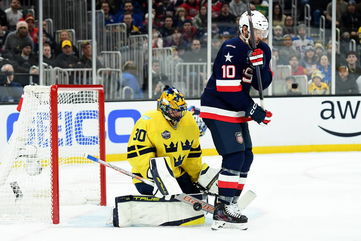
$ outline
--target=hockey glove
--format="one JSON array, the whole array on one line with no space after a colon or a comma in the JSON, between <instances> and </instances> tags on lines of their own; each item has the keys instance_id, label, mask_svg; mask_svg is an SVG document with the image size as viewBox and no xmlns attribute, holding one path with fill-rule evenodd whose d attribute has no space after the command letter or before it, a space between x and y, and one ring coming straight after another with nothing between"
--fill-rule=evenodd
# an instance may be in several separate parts
<instances>
[{"instance_id":1,"label":"hockey glove","mask_svg":"<svg viewBox=\"0 0 361 241\"><path fill-rule=\"evenodd\" d=\"M252 82L253 74L253 69L249 67L247 67L243 72L242 82L246 83L250 83Z\"/></svg>"},{"instance_id":2,"label":"hockey glove","mask_svg":"<svg viewBox=\"0 0 361 241\"><path fill-rule=\"evenodd\" d=\"M263 50L259 48L257 48L248 52L248 58L251 65L253 67L259 66L262 67L264 61L263 60Z\"/></svg>"},{"instance_id":3,"label":"hockey glove","mask_svg":"<svg viewBox=\"0 0 361 241\"><path fill-rule=\"evenodd\" d=\"M272 117L272 113L269 111L265 110L261 107L259 106L255 103L253 103L248 109L246 112L247 115L252 117L253 120L260 124L261 123L267 124L271 121L270 118Z\"/></svg>"}]
</instances>

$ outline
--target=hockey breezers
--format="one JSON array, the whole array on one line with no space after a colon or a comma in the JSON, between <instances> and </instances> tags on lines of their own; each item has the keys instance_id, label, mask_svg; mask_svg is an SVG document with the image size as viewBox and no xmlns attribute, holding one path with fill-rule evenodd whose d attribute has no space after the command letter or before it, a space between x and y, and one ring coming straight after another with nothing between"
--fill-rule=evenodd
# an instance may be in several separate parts
<instances>
[{"instance_id":1,"label":"hockey breezers","mask_svg":"<svg viewBox=\"0 0 361 241\"><path fill-rule=\"evenodd\" d=\"M198 211L203 210L207 212L212 213L214 212L214 206L192 196L187 194L182 193L180 194L174 195L174 198L180 201L188 204L193 206L194 210ZM133 173L116 166L102 160L91 155L85 155L86 158L90 160L98 163L114 170L143 182L149 185L154 186L155 186L155 183L149 180L134 174Z\"/></svg>"},{"instance_id":2,"label":"hockey breezers","mask_svg":"<svg viewBox=\"0 0 361 241\"><path fill-rule=\"evenodd\" d=\"M214 210L214 206L208 203L187 194L182 193L180 194L174 195L174 198L182 202L187 204L192 205L194 210L198 211L202 210L213 214ZM85 158L98 163L119 172L130 177L134 178L147 184L155 187L155 183L149 180L134 174L117 166L111 164L91 155L85 154ZM245 209L254 199L256 195L253 191L249 190L241 196L238 202L239 206L241 210Z\"/></svg>"}]
</instances>

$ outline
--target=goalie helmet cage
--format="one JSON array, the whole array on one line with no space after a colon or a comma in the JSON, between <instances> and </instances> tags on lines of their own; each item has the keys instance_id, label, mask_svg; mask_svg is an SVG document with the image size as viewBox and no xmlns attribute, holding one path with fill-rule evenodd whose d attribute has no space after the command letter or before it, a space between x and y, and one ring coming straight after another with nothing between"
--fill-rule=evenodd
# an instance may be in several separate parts
<instances>
[{"instance_id":1,"label":"goalie helmet cage","mask_svg":"<svg viewBox=\"0 0 361 241\"><path fill-rule=\"evenodd\" d=\"M13 132L6 147L1 151L0 158L0 223L24 221L44 221L56 224L60 223L60 213L75 213L79 210L79 205L90 204L106 205L106 196L105 167L101 165L95 165L84 157L84 153L89 153L105 160L105 127L104 104L104 93L102 85L54 85L52 86L28 86L24 88L23 102L18 120L14 125Z\"/></svg>"}]
</instances>

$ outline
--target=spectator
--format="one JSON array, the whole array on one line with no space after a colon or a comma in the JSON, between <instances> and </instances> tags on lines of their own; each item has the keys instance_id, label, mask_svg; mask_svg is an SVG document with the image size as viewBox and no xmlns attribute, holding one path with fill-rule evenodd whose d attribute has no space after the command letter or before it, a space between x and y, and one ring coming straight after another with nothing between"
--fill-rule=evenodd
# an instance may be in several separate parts
<instances>
[{"instance_id":1,"label":"spectator","mask_svg":"<svg viewBox=\"0 0 361 241\"><path fill-rule=\"evenodd\" d=\"M193 39L196 37L197 33L197 32L196 28L192 25L192 21L190 20L186 20L183 25L183 26L180 30L181 34L181 38L182 38L187 49L188 48L189 48Z\"/></svg>"},{"instance_id":2,"label":"spectator","mask_svg":"<svg viewBox=\"0 0 361 241\"><path fill-rule=\"evenodd\" d=\"M29 34L32 39L34 44L37 44L38 42L38 28L35 27L35 23L34 16L30 14L26 16L25 20L28 25L28 28Z\"/></svg>"},{"instance_id":3,"label":"spectator","mask_svg":"<svg viewBox=\"0 0 361 241\"><path fill-rule=\"evenodd\" d=\"M336 0L336 26L339 27L341 19L341 18L343 15L347 10L347 3L343 0ZM327 5L326 9L326 13L327 27L330 26L331 26L332 18L332 1Z\"/></svg>"},{"instance_id":4,"label":"spectator","mask_svg":"<svg viewBox=\"0 0 361 241\"><path fill-rule=\"evenodd\" d=\"M14 69L12 65L10 64L4 64L1 68L0 79L1 77L0 86L18 87L21 87L21 84L14 81Z\"/></svg>"},{"instance_id":5,"label":"spectator","mask_svg":"<svg viewBox=\"0 0 361 241\"><path fill-rule=\"evenodd\" d=\"M277 2L278 3L274 3L273 8L273 26L279 25L282 26L285 22L286 15L283 14L283 11L281 5Z\"/></svg>"},{"instance_id":6,"label":"spectator","mask_svg":"<svg viewBox=\"0 0 361 241\"><path fill-rule=\"evenodd\" d=\"M140 89L140 84L136 75L137 71L137 68L133 61L126 61L123 67L122 80L123 81L119 84L121 88L126 87L130 87L132 90L132 95L133 99L143 99L144 96L141 87Z\"/></svg>"},{"instance_id":7,"label":"spectator","mask_svg":"<svg viewBox=\"0 0 361 241\"><path fill-rule=\"evenodd\" d=\"M283 28L279 25L275 25L277 26L273 27L273 45L276 46L282 46L283 38Z\"/></svg>"},{"instance_id":8,"label":"spectator","mask_svg":"<svg viewBox=\"0 0 361 241\"><path fill-rule=\"evenodd\" d=\"M32 66L38 66L38 59L36 55L32 53L32 46L30 43L26 43L22 45L22 49L21 53L13 57L16 64L15 63L14 68L16 73L30 73L31 69L33 71ZM36 72L32 72L31 74L39 74Z\"/></svg>"},{"instance_id":9,"label":"spectator","mask_svg":"<svg viewBox=\"0 0 361 241\"><path fill-rule=\"evenodd\" d=\"M286 16L284 23L283 29L283 33L286 34L292 35L290 36L293 37L295 36L295 31L294 20L292 16Z\"/></svg>"},{"instance_id":10,"label":"spectator","mask_svg":"<svg viewBox=\"0 0 361 241\"><path fill-rule=\"evenodd\" d=\"M357 77L361 75L361 69L360 65L358 61L357 53L353 51L349 51L346 55L346 66L348 69L351 76L351 74Z\"/></svg>"},{"instance_id":11,"label":"spectator","mask_svg":"<svg viewBox=\"0 0 361 241\"><path fill-rule=\"evenodd\" d=\"M206 63L207 59L206 53L204 50L204 48L202 49L201 43L199 39L193 39L192 42L190 50L186 51L183 56L184 63L185 62L191 62L202 63Z\"/></svg>"},{"instance_id":12,"label":"spectator","mask_svg":"<svg viewBox=\"0 0 361 241\"><path fill-rule=\"evenodd\" d=\"M223 4L223 0L212 0L212 7L211 5L212 13L212 18L215 18L219 16L217 15L219 15ZM207 6L207 4L203 4L206 6Z\"/></svg>"},{"instance_id":13,"label":"spectator","mask_svg":"<svg viewBox=\"0 0 361 241\"><path fill-rule=\"evenodd\" d=\"M193 18L193 24L202 35L207 32L207 10L206 6L202 6L200 9L199 13Z\"/></svg>"},{"instance_id":14,"label":"spectator","mask_svg":"<svg viewBox=\"0 0 361 241\"><path fill-rule=\"evenodd\" d=\"M182 38L182 34L177 30L175 30L175 31L172 35L167 38L166 39L165 44L164 42L164 47L170 47L185 48L185 44L183 39Z\"/></svg>"},{"instance_id":15,"label":"spectator","mask_svg":"<svg viewBox=\"0 0 361 241\"><path fill-rule=\"evenodd\" d=\"M143 18L143 14L141 10L139 9L134 8L133 1L129 0L125 0L123 7L123 9L119 11L116 15L117 22L121 22L124 21L125 16L123 16L127 13L130 13L132 16L134 27L135 25L138 29L142 26Z\"/></svg>"},{"instance_id":16,"label":"spectator","mask_svg":"<svg viewBox=\"0 0 361 241\"><path fill-rule=\"evenodd\" d=\"M361 24L361 13L356 11L356 4L354 0L350 0L348 3L347 7L347 11L342 15L340 24L342 33L343 32L347 32L350 34L351 38L357 38L357 31Z\"/></svg>"},{"instance_id":17,"label":"spectator","mask_svg":"<svg viewBox=\"0 0 361 241\"><path fill-rule=\"evenodd\" d=\"M316 43L314 46L317 58L320 59L321 56L325 54L327 54L323 45L321 44L323 43Z\"/></svg>"},{"instance_id":18,"label":"spectator","mask_svg":"<svg viewBox=\"0 0 361 241\"><path fill-rule=\"evenodd\" d=\"M53 52L56 48L56 43L53 36L53 33L49 33L47 30L47 22L45 21L43 21L43 39L44 43L47 42L51 47L51 48Z\"/></svg>"},{"instance_id":19,"label":"spectator","mask_svg":"<svg viewBox=\"0 0 361 241\"><path fill-rule=\"evenodd\" d=\"M142 33L140 34L148 34L148 23L149 19L148 17L148 13L146 13L145 16L144 21L142 27L138 30ZM156 28L157 29L161 27L161 24L160 26L159 21L156 21L157 19L154 14L154 8L152 11L152 18L153 28Z\"/></svg>"},{"instance_id":20,"label":"spectator","mask_svg":"<svg viewBox=\"0 0 361 241\"><path fill-rule=\"evenodd\" d=\"M291 67L291 74L294 75L305 75L305 70L303 66L299 64L299 60L298 55L291 55L289 58L289 64Z\"/></svg>"},{"instance_id":21,"label":"spectator","mask_svg":"<svg viewBox=\"0 0 361 241\"><path fill-rule=\"evenodd\" d=\"M9 30L12 31L16 29L17 24L22 17L23 19L23 14L21 8L21 4L19 0L11 0L10 4L10 8L6 9L5 11L7 19L7 21L9 25Z\"/></svg>"},{"instance_id":22,"label":"spectator","mask_svg":"<svg viewBox=\"0 0 361 241\"><path fill-rule=\"evenodd\" d=\"M320 71L324 77L323 77L322 81L329 85L331 84L331 66L327 55L325 54L323 55L322 55L320 59L319 64L317 67Z\"/></svg>"},{"instance_id":23,"label":"spectator","mask_svg":"<svg viewBox=\"0 0 361 241\"><path fill-rule=\"evenodd\" d=\"M33 49L33 42L28 32L28 24L24 21L19 21L16 26L16 31L9 33L7 37L6 38L3 49L8 52L11 57L22 52L21 46L22 46L26 44L30 44Z\"/></svg>"},{"instance_id":24,"label":"spectator","mask_svg":"<svg viewBox=\"0 0 361 241\"><path fill-rule=\"evenodd\" d=\"M133 17L131 13L126 13L122 16L124 16L122 23L123 21L126 25L127 27L127 33L128 37L130 35L136 35L141 33L138 27L133 24Z\"/></svg>"},{"instance_id":25,"label":"spectator","mask_svg":"<svg viewBox=\"0 0 361 241\"><path fill-rule=\"evenodd\" d=\"M200 1L198 0L185 0L185 2L179 6L183 8L184 8L186 12L186 15L192 18L195 16L199 13L200 5Z\"/></svg>"},{"instance_id":26,"label":"spectator","mask_svg":"<svg viewBox=\"0 0 361 241\"><path fill-rule=\"evenodd\" d=\"M349 71L347 66L341 66L337 68L338 72L338 73L336 77L336 88L335 90L336 94L357 94L358 92L358 84L357 86L356 81L354 78L350 78Z\"/></svg>"},{"instance_id":27,"label":"spectator","mask_svg":"<svg viewBox=\"0 0 361 241\"><path fill-rule=\"evenodd\" d=\"M66 40L62 41L62 53L59 54L56 58L54 62L54 64L56 67L65 68L63 69L72 68L77 67L79 59L75 56L73 49L73 45L71 41L69 40Z\"/></svg>"},{"instance_id":28,"label":"spectator","mask_svg":"<svg viewBox=\"0 0 361 241\"><path fill-rule=\"evenodd\" d=\"M1 67L0 80L0 85L2 89L0 92L0 102L18 102L20 99L22 92L23 92L21 84L15 81L14 76L14 70L12 65L10 64L5 64ZM7 88L11 88L11 92L10 89Z\"/></svg>"},{"instance_id":29,"label":"spectator","mask_svg":"<svg viewBox=\"0 0 361 241\"><path fill-rule=\"evenodd\" d=\"M309 94L314 95L322 95L329 94L329 86L325 83L321 81L323 77L321 73L318 71L317 71L313 73L311 78L312 80L311 84L309 85L308 90Z\"/></svg>"},{"instance_id":30,"label":"spectator","mask_svg":"<svg viewBox=\"0 0 361 241\"><path fill-rule=\"evenodd\" d=\"M112 14L112 10L111 6L109 2L105 0L103 0L101 3L101 10L103 10L105 22L105 25L110 24L117 23L115 16Z\"/></svg>"},{"instance_id":31,"label":"spectator","mask_svg":"<svg viewBox=\"0 0 361 241\"><path fill-rule=\"evenodd\" d=\"M81 44L82 54L81 58L79 60L78 67L81 68L92 68L92 46L90 42L88 41L86 41ZM98 58L97 60L96 58L96 68L102 68L102 65Z\"/></svg>"},{"instance_id":32,"label":"spectator","mask_svg":"<svg viewBox=\"0 0 361 241\"><path fill-rule=\"evenodd\" d=\"M177 28L181 28L184 24L184 23L187 19L191 19L190 18L186 16L186 12L184 8L180 7L179 6L176 10L176 12L174 18L174 26Z\"/></svg>"},{"instance_id":33,"label":"spectator","mask_svg":"<svg viewBox=\"0 0 361 241\"><path fill-rule=\"evenodd\" d=\"M167 37L172 35L174 33L175 29L173 25L173 18L170 16L166 16L164 21L164 25L159 30L161 35L163 39L167 38Z\"/></svg>"},{"instance_id":34,"label":"spectator","mask_svg":"<svg viewBox=\"0 0 361 241\"><path fill-rule=\"evenodd\" d=\"M170 81L168 77L168 76L161 72L161 68L159 60L154 60L152 64L152 78L154 91L153 92L153 98L157 98L163 90L166 85L170 85Z\"/></svg>"},{"instance_id":35,"label":"spectator","mask_svg":"<svg viewBox=\"0 0 361 241\"><path fill-rule=\"evenodd\" d=\"M220 32L219 36L220 36L221 41L224 42L227 40L231 39L232 38L232 34L228 31L222 31L224 32Z\"/></svg>"},{"instance_id":36,"label":"spectator","mask_svg":"<svg viewBox=\"0 0 361 241\"><path fill-rule=\"evenodd\" d=\"M233 0L229 3L230 9L230 11L232 15L237 16L241 16L247 9L247 5L242 1L244 0Z\"/></svg>"},{"instance_id":37,"label":"spectator","mask_svg":"<svg viewBox=\"0 0 361 241\"><path fill-rule=\"evenodd\" d=\"M218 17L214 19L214 21L218 26L220 30L220 32L229 31L230 33L232 26L233 28L234 24L236 18L232 13L231 15L229 4L227 3L223 3L221 10L221 11Z\"/></svg>"},{"instance_id":38,"label":"spectator","mask_svg":"<svg viewBox=\"0 0 361 241\"><path fill-rule=\"evenodd\" d=\"M287 95L302 95L301 91L299 90L299 86L297 82L296 81L295 77L291 76L287 76L285 79L286 83L285 89L287 90L285 91Z\"/></svg>"},{"instance_id":39,"label":"spectator","mask_svg":"<svg viewBox=\"0 0 361 241\"><path fill-rule=\"evenodd\" d=\"M61 30L59 36L59 43L58 43L56 48L55 51L56 56L57 56L62 53L63 53L63 49L62 45L63 41L67 40L71 42L73 42L72 38L69 31L65 30ZM76 46L72 46L72 51L76 54L74 55L79 56L79 52Z\"/></svg>"},{"instance_id":40,"label":"spectator","mask_svg":"<svg viewBox=\"0 0 361 241\"><path fill-rule=\"evenodd\" d=\"M312 46L314 45L314 41L308 36L306 36L307 30L307 28L305 24L301 24L297 27L297 31L298 35L297 36L293 38L293 42L292 44L296 50L300 53L303 58L305 51L305 50L307 46Z\"/></svg>"},{"instance_id":41,"label":"spectator","mask_svg":"<svg viewBox=\"0 0 361 241\"><path fill-rule=\"evenodd\" d=\"M301 65L305 68L306 72L306 73L309 77L317 67L318 61L315 50L312 46L307 46L305 50L305 53L303 58L302 59Z\"/></svg>"},{"instance_id":42,"label":"spectator","mask_svg":"<svg viewBox=\"0 0 361 241\"><path fill-rule=\"evenodd\" d=\"M45 42L43 45L43 62L49 65L50 66L54 66L54 63L55 59L52 53L52 51L51 47L49 43Z\"/></svg>"},{"instance_id":43,"label":"spectator","mask_svg":"<svg viewBox=\"0 0 361 241\"><path fill-rule=\"evenodd\" d=\"M168 16L172 17L173 16L175 11L174 6L174 2L169 0L165 0L161 1L157 1L153 2L153 10L155 10L155 16L160 19L166 19L164 18Z\"/></svg>"},{"instance_id":44,"label":"spectator","mask_svg":"<svg viewBox=\"0 0 361 241\"><path fill-rule=\"evenodd\" d=\"M292 44L292 39L290 35L287 34L283 36L283 39L282 46L279 47L279 56L280 56L279 60L280 64L284 65L288 64L289 58L289 56L293 56L295 55L299 56L299 52L296 50Z\"/></svg>"}]
</instances>

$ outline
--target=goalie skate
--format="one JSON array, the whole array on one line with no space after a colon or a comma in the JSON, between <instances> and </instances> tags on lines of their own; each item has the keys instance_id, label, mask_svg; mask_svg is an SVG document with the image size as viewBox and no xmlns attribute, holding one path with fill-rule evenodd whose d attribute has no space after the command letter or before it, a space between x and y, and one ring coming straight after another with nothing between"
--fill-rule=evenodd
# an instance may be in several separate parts
<instances>
[{"instance_id":1,"label":"goalie skate","mask_svg":"<svg viewBox=\"0 0 361 241\"><path fill-rule=\"evenodd\" d=\"M239 210L237 204L232 204L228 205L223 203L218 203L215 208L215 209L213 217L213 223L211 229L213 230L217 230L221 228L233 228L242 230L246 230L247 229L247 225L248 219L245 215L242 215Z\"/></svg>"}]
</instances>

